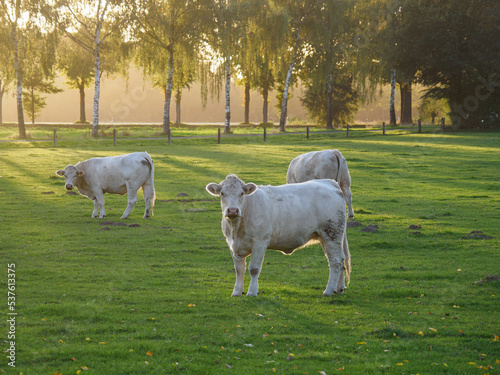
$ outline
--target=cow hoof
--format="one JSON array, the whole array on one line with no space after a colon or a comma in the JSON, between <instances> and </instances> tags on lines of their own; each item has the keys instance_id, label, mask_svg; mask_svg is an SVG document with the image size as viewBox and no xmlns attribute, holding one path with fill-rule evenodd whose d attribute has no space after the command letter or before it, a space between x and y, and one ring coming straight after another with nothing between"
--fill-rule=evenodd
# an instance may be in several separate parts
<instances>
[{"instance_id":1,"label":"cow hoof","mask_svg":"<svg viewBox=\"0 0 500 375\"><path fill-rule=\"evenodd\" d=\"M237 294L239 293L235 293L233 292L231 296L234 297L241 297L242 294L241 293Z\"/></svg>"}]
</instances>

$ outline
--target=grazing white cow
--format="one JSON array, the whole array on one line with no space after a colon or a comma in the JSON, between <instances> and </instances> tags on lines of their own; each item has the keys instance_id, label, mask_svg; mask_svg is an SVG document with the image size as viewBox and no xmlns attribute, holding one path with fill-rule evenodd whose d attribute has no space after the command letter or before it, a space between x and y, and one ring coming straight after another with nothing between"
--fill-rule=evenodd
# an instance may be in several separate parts
<instances>
[{"instance_id":1,"label":"grazing white cow","mask_svg":"<svg viewBox=\"0 0 500 375\"><path fill-rule=\"evenodd\" d=\"M337 181L345 197L348 208L348 216L351 220L354 216L354 212L352 206L352 195L350 189L351 183L351 179L347 164L345 159L339 150L334 150L314 151L300 155L293 159L290 164L288 170L286 180L288 184L304 182L315 179L333 179Z\"/></svg>"},{"instance_id":2,"label":"grazing white cow","mask_svg":"<svg viewBox=\"0 0 500 375\"><path fill-rule=\"evenodd\" d=\"M138 152L129 154L111 157L93 158L80 162L75 165L70 164L63 170L58 170L56 174L65 178L65 186L67 190L72 190L75 186L81 194L94 201L94 209L91 218L97 218L100 210L99 219L106 216L104 205L104 193L118 194L122 195L128 193L128 205L121 218L127 218L137 202L137 192L142 185L146 208L144 218L150 218L155 199L154 180L154 164L149 154L145 152Z\"/></svg>"},{"instance_id":3,"label":"grazing white cow","mask_svg":"<svg viewBox=\"0 0 500 375\"><path fill-rule=\"evenodd\" d=\"M246 257L251 256L249 271L252 279L246 296L256 296L258 292L258 280L266 249L280 250L285 254L290 254L295 250L305 245L319 241L329 262L329 279L324 294L342 293L345 288L344 269L348 281L350 276L350 255L346 235L346 219L345 200L337 183L332 180L315 180L303 183L278 186L258 186L252 183L246 184L235 175L229 175L219 184L210 182L205 189L214 196L220 196L222 211L222 231L225 236L233 258L236 272L236 281L232 296L241 296L244 289L244 276L246 265Z\"/></svg>"}]
</instances>

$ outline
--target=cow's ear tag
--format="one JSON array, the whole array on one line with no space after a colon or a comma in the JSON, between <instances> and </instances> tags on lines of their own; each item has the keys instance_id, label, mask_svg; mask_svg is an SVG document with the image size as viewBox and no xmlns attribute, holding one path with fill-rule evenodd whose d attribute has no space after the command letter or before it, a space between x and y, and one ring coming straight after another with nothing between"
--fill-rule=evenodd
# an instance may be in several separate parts
<instances>
[{"instance_id":1,"label":"cow's ear tag","mask_svg":"<svg viewBox=\"0 0 500 375\"><path fill-rule=\"evenodd\" d=\"M76 176L79 177L83 176L84 172L83 174L83 171L77 171Z\"/></svg>"},{"instance_id":2,"label":"cow's ear tag","mask_svg":"<svg viewBox=\"0 0 500 375\"><path fill-rule=\"evenodd\" d=\"M59 170L55 172L57 173L56 174L60 176L64 176L65 171L63 170Z\"/></svg>"}]
</instances>

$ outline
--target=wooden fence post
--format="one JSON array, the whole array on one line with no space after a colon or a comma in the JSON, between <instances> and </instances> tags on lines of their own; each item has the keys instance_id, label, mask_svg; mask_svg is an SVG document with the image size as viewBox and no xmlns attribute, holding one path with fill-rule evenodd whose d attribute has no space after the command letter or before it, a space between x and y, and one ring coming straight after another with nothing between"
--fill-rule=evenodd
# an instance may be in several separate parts
<instances>
[{"instance_id":1,"label":"wooden fence post","mask_svg":"<svg viewBox=\"0 0 500 375\"><path fill-rule=\"evenodd\" d=\"M421 133L421 119L418 119L418 133Z\"/></svg>"},{"instance_id":2,"label":"wooden fence post","mask_svg":"<svg viewBox=\"0 0 500 375\"><path fill-rule=\"evenodd\" d=\"M116 129L113 129L113 143L115 147L116 145Z\"/></svg>"},{"instance_id":3,"label":"wooden fence post","mask_svg":"<svg viewBox=\"0 0 500 375\"><path fill-rule=\"evenodd\" d=\"M383 135L386 135L385 128L385 123L384 121L382 125L383 131Z\"/></svg>"},{"instance_id":4,"label":"wooden fence post","mask_svg":"<svg viewBox=\"0 0 500 375\"><path fill-rule=\"evenodd\" d=\"M309 139L309 132L310 130L308 125L306 128L306 138Z\"/></svg>"},{"instance_id":5,"label":"wooden fence post","mask_svg":"<svg viewBox=\"0 0 500 375\"><path fill-rule=\"evenodd\" d=\"M347 127L346 134L347 139L349 136L349 124L347 124L346 129Z\"/></svg>"},{"instance_id":6,"label":"wooden fence post","mask_svg":"<svg viewBox=\"0 0 500 375\"><path fill-rule=\"evenodd\" d=\"M53 147L56 148L57 146L57 131L55 128L53 131Z\"/></svg>"},{"instance_id":7,"label":"wooden fence post","mask_svg":"<svg viewBox=\"0 0 500 375\"><path fill-rule=\"evenodd\" d=\"M167 133L168 139L168 144L171 145L171 131L169 128Z\"/></svg>"},{"instance_id":8,"label":"wooden fence post","mask_svg":"<svg viewBox=\"0 0 500 375\"><path fill-rule=\"evenodd\" d=\"M445 132L445 118L443 118L445 117L441 118L441 131L444 132Z\"/></svg>"},{"instance_id":9,"label":"wooden fence post","mask_svg":"<svg viewBox=\"0 0 500 375\"><path fill-rule=\"evenodd\" d=\"M264 138L264 142L266 142L266 135L267 137L266 131L266 127L264 127L264 133L263 134Z\"/></svg>"},{"instance_id":10,"label":"wooden fence post","mask_svg":"<svg viewBox=\"0 0 500 375\"><path fill-rule=\"evenodd\" d=\"M221 131L219 127L218 129L218 144L222 143L221 142Z\"/></svg>"}]
</instances>

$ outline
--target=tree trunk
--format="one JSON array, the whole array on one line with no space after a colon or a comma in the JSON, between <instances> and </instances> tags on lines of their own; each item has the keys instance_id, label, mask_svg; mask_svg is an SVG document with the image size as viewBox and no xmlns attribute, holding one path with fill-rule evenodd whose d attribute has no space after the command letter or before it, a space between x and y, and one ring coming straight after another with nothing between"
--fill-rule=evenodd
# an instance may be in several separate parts
<instances>
[{"instance_id":1,"label":"tree trunk","mask_svg":"<svg viewBox=\"0 0 500 375\"><path fill-rule=\"evenodd\" d=\"M412 124L412 95L411 83L404 83L400 85L401 101L401 124Z\"/></svg>"},{"instance_id":2,"label":"tree trunk","mask_svg":"<svg viewBox=\"0 0 500 375\"><path fill-rule=\"evenodd\" d=\"M326 129L333 129L333 107L332 103L333 95L333 76L332 72L329 76L329 80L327 86L327 90L326 94L327 98L326 109Z\"/></svg>"},{"instance_id":3,"label":"tree trunk","mask_svg":"<svg viewBox=\"0 0 500 375\"><path fill-rule=\"evenodd\" d=\"M391 83L390 104L390 125L394 126L397 125L396 119L395 106L395 96L396 76L396 69L391 70Z\"/></svg>"},{"instance_id":4,"label":"tree trunk","mask_svg":"<svg viewBox=\"0 0 500 375\"><path fill-rule=\"evenodd\" d=\"M247 81L245 84L245 90L244 99L245 103L244 122L245 124L249 124L250 123L249 119L250 101L250 85Z\"/></svg>"},{"instance_id":5,"label":"tree trunk","mask_svg":"<svg viewBox=\"0 0 500 375\"><path fill-rule=\"evenodd\" d=\"M172 84L173 78L173 66L171 66L168 73L167 84L165 89L164 102L163 128L163 134L167 134L170 129L170 107L172 92L173 82ZM170 60L173 61L173 59Z\"/></svg>"},{"instance_id":6,"label":"tree trunk","mask_svg":"<svg viewBox=\"0 0 500 375\"><path fill-rule=\"evenodd\" d=\"M85 87L82 81L79 84L80 104L80 123L84 123L86 122L85 103Z\"/></svg>"},{"instance_id":7,"label":"tree trunk","mask_svg":"<svg viewBox=\"0 0 500 375\"><path fill-rule=\"evenodd\" d=\"M288 93L295 61L295 52L293 56L288 70L286 78L282 101L281 110L279 129L280 133L285 131L285 127L287 114L287 109Z\"/></svg>"},{"instance_id":8,"label":"tree trunk","mask_svg":"<svg viewBox=\"0 0 500 375\"><path fill-rule=\"evenodd\" d=\"M19 137L22 138L26 138L26 132L24 119L24 115L22 95L22 77L21 68L19 60L18 44L17 31L17 24L14 24L12 32L12 36L14 41L15 50L14 51L14 67L16 75L16 93L17 113L18 117Z\"/></svg>"},{"instance_id":9,"label":"tree trunk","mask_svg":"<svg viewBox=\"0 0 500 375\"><path fill-rule=\"evenodd\" d=\"M176 92L175 98L176 102L176 123L179 127L181 124L181 98L182 92L179 88Z\"/></svg>"},{"instance_id":10,"label":"tree trunk","mask_svg":"<svg viewBox=\"0 0 500 375\"><path fill-rule=\"evenodd\" d=\"M100 86L101 71L100 62L100 52L99 31L96 37L96 50L94 54L95 64L94 78L95 84L94 94L93 111L92 136L93 137L98 137L99 108Z\"/></svg>"},{"instance_id":11,"label":"tree trunk","mask_svg":"<svg viewBox=\"0 0 500 375\"><path fill-rule=\"evenodd\" d=\"M266 87L263 91L263 124L266 125L268 124L268 106L269 102L268 98L269 94L269 91Z\"/></svg>"},{"instance_id":12,"label":"tree trunk","mask_svg":"<svg viewBox=\"0 0 500 375\"><path fill-rule=\"evenodd\" d=\"M225 97L225 118L224 133L228 134L231 131L230 126L231 113L230 110L230 92L231 82L230 61L229 56L227 56L225 62L226 74Z\"/></svg>"}]
</instances>

